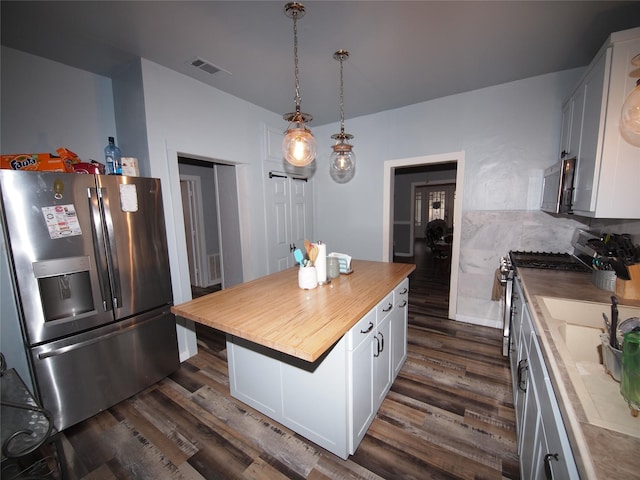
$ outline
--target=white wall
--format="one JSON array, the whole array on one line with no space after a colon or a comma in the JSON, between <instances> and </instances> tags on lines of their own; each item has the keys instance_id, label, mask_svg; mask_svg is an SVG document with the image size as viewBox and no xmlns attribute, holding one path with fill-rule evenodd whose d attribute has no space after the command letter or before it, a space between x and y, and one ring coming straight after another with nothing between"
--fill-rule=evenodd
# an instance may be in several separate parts
<instances>
[{"instance_id":1,"label":"white wall","mask_svg":"<svg viewBox=\"0 0 640 480\"><path fill-rule=\"evenodd\" d=\"M361 259L380 260L383 241L383 162L464 150L465 166L457 319L490 323L499 317L496 302L490 302L492 275L499 257L511 249L569 250L568 240L579 219L556 218L537 211L542 168L555 162L559 140L561 103L583 70L579 69L527 79L346 121L346 131L355 135L354 143L358 161L355 179L344 185L335 184L327 174L332 134L339 130L338 123L312 128L320 146L314 180L316 237L326 242L330 250L347 252ZM175 302L190 298L176 154L237 164L245 281L267 274L266 231L263 200L262 161L266 156L265 130L283 131L286 126L279 116L143 59L139 67L143 84L150 171L144 173L161 178L168 225L177 225L168 231ZM113 101L109 79L2 47L2 152L51 151L66 145L84 158L101 158L104 139L115 131Z\"/></svg>"},{"instance_id":2,"label":"white wall","mask_svg":"<svg viewBox=\"0 0 640 480\"><path fill-rule=\"evenodd\" d=\"M1 107L0 150L2 154L35 153L55 153L57 148L63 147L68 148L85 160L92 159L104 162L104 150L108 136L116 136L111 79L96 75L3 46L0 51L2 64L0 89Z\"/></svg>"},{"instance_id":3,"label":"white wall","mask_svg":"<svg viewBox=\"0 0 640 480\"><path fill-rule=\"evenodd\" d=\"M262 162L264 155L264 125L271 124L282 127L283 122L279 116L154 63L143 60L142 66L149 149L152 176L162 179L163 185L168 186L165 201L168 224L182 225L182 208L180 200L179 175L176 157L177 153L189 157L214 159L220 163L234 164L238 173L241 234L243 238L243 259L245 281L267 274L266 249L266 231L263 195ZM172 273L174 284L188 287L188 272L183 229L176 228L169 237L169 246L172 257Z\"/></svg>"},{"instance_id":4,"label":"white wall","mask_svg":"<svg viewBox=\"0 0 640 480\"><path fill-rule=\"evenodd\" d=\"M383 165L385 161L461 151L465 151L464 190L456 192L463 195L459 276L456 319L496 326L499 318L499 303L491 301L491 289L499 258L511 249L570 251L570 235L577 226L585 226L574 219L556 218L538 211L543 169L557 161L560 130L561 104L584 69L577 69L532 78L422 103L399 109L346 121L345 130L355 135L353 143L357 158L356 176L352 181L343 185L333 183L326 172L330 146L329 136L337 130L337 125L318 127L313 130L321 146L316 177L316 232L332 250L348 253L358 258L380 260L383 240Z\"/></svg>"}]
</instances>

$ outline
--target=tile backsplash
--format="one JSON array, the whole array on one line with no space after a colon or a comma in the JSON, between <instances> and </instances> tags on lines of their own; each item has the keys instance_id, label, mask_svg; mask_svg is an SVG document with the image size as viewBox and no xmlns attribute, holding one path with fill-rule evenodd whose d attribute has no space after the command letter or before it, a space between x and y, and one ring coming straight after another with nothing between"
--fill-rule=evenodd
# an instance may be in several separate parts
<instances>
[{"instance_id":1,"label":"tile backsplash","mask_svg":"<svg viewBox=\"0 0 640 480\"><path fill-rule=\"evenodd\" d=\"M491 292L500 257L507 254L511 250L557 252L573 253L571 241L575 229L580 228L597 234L606 233L630 233L635 244L640 244L640 220L592 219L568 215L556 216L539 211L464 211L462 217L460 252L458 276L458 288L457 311L460 320L492 326L498 326L500 314L500 303L491 300Z\"/></svg>"}]
</instances>

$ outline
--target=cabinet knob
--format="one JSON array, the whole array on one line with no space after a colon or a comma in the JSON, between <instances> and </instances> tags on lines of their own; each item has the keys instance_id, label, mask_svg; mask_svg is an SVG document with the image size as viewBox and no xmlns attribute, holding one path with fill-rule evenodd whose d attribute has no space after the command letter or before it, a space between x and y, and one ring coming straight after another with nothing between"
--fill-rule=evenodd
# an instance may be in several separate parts
<instances>
[{"instance_id":1,"label":"cabinet knob","mask_svg":"<svg viewBox=\"0 0 640 480\"><path fill-rule=\"evenodd\" d=\"M567 151L563 150L560 155L561 159L564 159L569 153Z\"/></svg>"}]
</instances>

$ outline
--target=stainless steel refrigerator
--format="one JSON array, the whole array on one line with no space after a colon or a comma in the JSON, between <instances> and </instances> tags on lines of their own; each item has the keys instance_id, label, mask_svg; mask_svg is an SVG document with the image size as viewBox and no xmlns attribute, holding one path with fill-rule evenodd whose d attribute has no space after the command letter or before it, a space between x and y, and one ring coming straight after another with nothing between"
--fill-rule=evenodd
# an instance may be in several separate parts
<instances>
[{"instance_id":1,"label":"stainless steel refrigerator","mask_svg":"<svg viewBox=\"0 0 640 480\"><path fill-rule=\"evenodd\" d=\"M171 313L172 295L160 181L156 179L85 174L0 170L1 203L13 280L13 287L27 356L36 394L44 406L53 414L55 426L60 430L79 422L123 400L165 377L179 366L175 319Z\"/></svg>"}]
</instances>

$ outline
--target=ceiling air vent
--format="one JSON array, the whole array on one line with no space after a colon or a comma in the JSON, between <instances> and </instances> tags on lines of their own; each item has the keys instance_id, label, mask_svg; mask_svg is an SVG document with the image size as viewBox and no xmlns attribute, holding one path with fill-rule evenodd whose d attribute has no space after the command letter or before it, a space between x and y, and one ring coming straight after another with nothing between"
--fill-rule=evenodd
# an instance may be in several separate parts
<instances>
[{"instance_id":1,"label":"ceiling air vent","mask_svg":"<svg viewBox=\"0 0 640 480\"><path fill-rule=\"evenodd\" d=\"M197 57L190 61L190 63L192 66L209 74L214 75L220 72L226 73L227 75L231 73L221 68L216 66L209 62L199 57Z\"/></svg>"}]
</instances>

